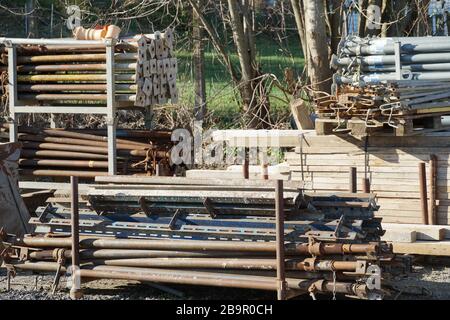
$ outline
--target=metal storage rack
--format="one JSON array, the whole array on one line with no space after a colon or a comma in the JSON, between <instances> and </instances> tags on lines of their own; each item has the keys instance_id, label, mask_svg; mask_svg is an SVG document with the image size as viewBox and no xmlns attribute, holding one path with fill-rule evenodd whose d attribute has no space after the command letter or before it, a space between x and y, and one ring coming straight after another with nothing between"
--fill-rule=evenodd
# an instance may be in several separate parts
<instances>
[{"instance_id":1,"label":"metal storage rack","mask_svg":"<svg viewBox=\"0 0 450 320\"><path fill-rule=\"evenodd\" d=\"M117 124L116 111L117 103L115 95L115 61L114 63L116 41L112 39L98 40L47 39L30 39L0 38L0 43L4 44L8 51L8 71L9 79L8 83L9 95L9 106L10 142L18 142L18 131L17 116L20 114L32 113L51 114L96 114L106 116L107 132L108 166L108 175L115 175L117 170L116 155L116 128ZM75 108L64 106L35 106L27 105L26 101L19 100L17 89L17 45L104 45L106 52L106 78L107 98L106 107L80 106Z\"/></svg>"}]
</instances>

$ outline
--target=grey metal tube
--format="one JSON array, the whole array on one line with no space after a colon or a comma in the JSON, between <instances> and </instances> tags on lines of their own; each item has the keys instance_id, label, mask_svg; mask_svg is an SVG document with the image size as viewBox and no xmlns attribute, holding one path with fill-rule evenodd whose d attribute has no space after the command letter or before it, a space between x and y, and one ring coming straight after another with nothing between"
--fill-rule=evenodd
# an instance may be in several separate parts
<instances>
[{"instance_id":1,"label":"grey metal tube","mask_svg":"<svg viewBox=\"0 0 450 320\"><path fill-rule=\"evenodd\" d=\"M395 52L394 45L394 41L390 41L385 44L381 42L373 44L357 46L347 46L343 47L342 51L344 54L355 55L393 55ZM444 42L441 40L428 41L424 43L411 44L407 39L405 44L403 41L401 48L403 53L429 53L446 51L450 51L450 42Z\"/></svg>"},{"instance_id":2,"label":"grey metal tube","mask_svg":"<svg viewBox=\"0 0 450 320\"><path fill-rule=\"evenodd\" d=\"M332 66L337 67L343 66L347 66L353 63L364 65L375 65L384 66L395 65L395 55L378 55L355 57L345 57L339 58L334 54L331 61ZM450 53L433 53L415 54L411 55L409 54L401 56L401 60L402 64L417 64L436 63L440 62L445 63L450 62Z\"/></svg>"},{"instance_id":3,"label":"grey metal tube","mask_svg":"<svg viewBox=\"0 0 450 320\"><path fill-rule=\"evenodd\" d=\"M361 82L367 85L372 85L379 84L384 81L396 81L397 77L396 73L375 73L371 74L363 74L358 77L346 76L335 75L334 77L335 83L340 84L352 84L357 82ZM412 73L410 77L414 80L446 80L450 79L450 72L424 72L422 73Z\"/></svg>"},{"instance_id":4,"label":"grey metal tube","mask_svg":"<svg viewBox=\"0 0 450 320\"><path fill-rule=\"evenodd\" d=\"M420 64L404 65L402 66L402 70L407 70L415 72L420 71L450 71L450 63L432 63L428 64ZM395 72L396 69L395 66L380 66L374 65L376 66L363 66L362 70L368 72Z\"/></svg>"}]
</instances>

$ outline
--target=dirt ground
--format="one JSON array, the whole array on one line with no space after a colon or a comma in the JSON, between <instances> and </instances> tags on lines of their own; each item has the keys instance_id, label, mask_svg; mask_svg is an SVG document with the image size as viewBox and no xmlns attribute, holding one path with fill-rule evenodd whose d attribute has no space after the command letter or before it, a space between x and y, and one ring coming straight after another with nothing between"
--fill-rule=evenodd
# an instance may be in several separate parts
<instances>
[{"instance_id":1,"label":"dirt ground","mask_svg":"<svg viewBox=\"0 0 450 320\"><path fill-rule=\"evenodd\" d=\"M172 286L168 288L173 292L166 292L149 284L141 284L118 281L100 280L90 282L83 285L84 299L93 300L140 300L173 299L230 300L242 298L249 299L276 299L275 293L259 291L186 286ZM415 265L411 274L395 278L386 283L386 287L392 294L385 299L403 300L407 299L422 300L450 300L450 263L446 266L438 265ZM22 273L12 280L12 290L6 292L6 278L5 270L0 270L0 300L59 300L69 299L64 277L62 277L59 290L53 295L49 292L54 278L50 275L42 275L38 276L36 288L36 275ZM301 299L309 299L308 296ZM326 300L330 297L322 297Z\"/></svg>"}]
</instances>

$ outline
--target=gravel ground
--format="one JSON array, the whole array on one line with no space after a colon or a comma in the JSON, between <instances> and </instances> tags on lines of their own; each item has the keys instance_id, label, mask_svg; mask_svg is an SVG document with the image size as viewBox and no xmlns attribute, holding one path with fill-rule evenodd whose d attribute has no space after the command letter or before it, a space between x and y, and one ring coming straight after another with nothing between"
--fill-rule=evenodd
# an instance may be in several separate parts
<instances>
[{"instance_id":1,"label":"gravel ground","mask_svg":"<svg viewBox=\"0 0 450 320\"><path fill-rule=\"evenodd\" d=\"M176 290L176 294L167 293L155 288L150 285L133 283L122 281L99 280L90 282L83 285L84 300L142 300L169 299L232 300L244 297L249 300L258 299L276 299L275 294L269 292L246 290L171 285L170 288ZM387 285L391 294L387 299L403 300L407 299L422 300L450 300L450 267L423 265L415 265L411 274L392 279ZM5 272L2 268L0 272L0 300L64 300L69 299L63 276L61 280L60 288L54 296L49 293L53 278L51 275L42 275L38 276L37 289L35 285L36 275L21 273L12 280L12 290L6 292L6 281Z\"/></svg>"},{"instance_id":2,"label":"gravel ground","mask_svg":"<svg viewBox=\"0 0 450 320\"><path fill-rule=\"evenodd\" d=\"M173 293L168 293L154 287L150 284L146 284L136 283L118 280L98 280L83 284L83 299L90 300L153 300L180 299L217 300L221 300L225 299L229 300L238 299L244 297L251 300L258 299L276 299L276 293L255 290L243 290L223 288L215 288L171 285L169 288L177 292ZM36 289L36 275L22 273L11 280L11 291L6 291L6 273L4 269L0 269L0 300L69 300L69 294L64 277L61 277L59 289L53 296L50 291L53 280L53 276L49 275L39 275Z\"/></svg>"},{"instance_id":3,"label":"gravel ground","mask_svg":"<svg viewBox=\"0 0 450 320\"><path fill-rule=\"evenodd\" d=\"M406 300L450 300L450 267L446 266L414 265L413 268L413 272L405 276L399 277L393 280L389 285L391 288L392 296L390 299Z\"/></svg>"}]
</instances>

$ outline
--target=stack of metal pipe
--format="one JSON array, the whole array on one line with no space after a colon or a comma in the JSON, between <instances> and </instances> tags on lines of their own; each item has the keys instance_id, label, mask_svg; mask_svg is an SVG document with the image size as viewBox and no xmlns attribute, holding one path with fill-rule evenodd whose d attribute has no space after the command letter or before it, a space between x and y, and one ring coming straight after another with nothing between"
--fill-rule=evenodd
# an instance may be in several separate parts
<instances>
[{"instance_id":1,"label":"stack of metal pipe","mask_svg":"<svg viewBox=\"0 0 450 320\"><path fill-rule=\"evenodd\" d=\"M446 37L377 38L369 38L365 39L353 36L349 36L341 42L338 54L332 57L332 66L337 70L334 76L333 94L320 96L315 101L316 109L321 119L332 119L343 122L336 125L334 131L347 130L353 130L356 126L365 125L365 133L370 134L375 131L383 131L383 128L394 128L395 135L406 135L417 134L421 129L434 130L442 130L441 117L450 113L450 38Z\"/></svg>"},{"instance_id":2,"label":"stack of metal pipe","mask_svg":"<svg viewBox=\"0 0 450 320\"><path fill-rule=\"evenodd\" d=\"M89 201L79 212L80 254L81 279L112 279L253 289L276 291L280 289L276 276L280 262L284 267L283 275L289 296L308 293L314 297L318 294L343 294L364 298L378 298L383 291L372 284L375 276L380 276L386 265L394 266L396 262L389 246L379 241L381 232L380 220L373 217L377 207L371 194L306 195L294 184L286 183L280 198L284 224L284 259L280 252L275 227L281 223L274 207L278 206L275 193L269 182L243 180L219 183L214 181L169 177L116 177L98 177L97 181L109 184L95 186L82 198ZM64 274L68 269L72 255L70 234L72 210L53 198L46 207L41 207L30 221L35 233L19 238L3 233L3 267L19 271L26 270ZM114 205L105 211L105 205L112 201Z\"/></svg>"},{"instance_id":3,"label":"stack of metal pipe","mask_svg":"<svg viewBox=\"0 0 450 320\"><path fill-rule=\"evenodd\" d=\"M107 175L108 169L108 156L106 130L39 129L30 127L19 127L19 140L22 144L21 154L19 162L20 176L48 176L61 177L76 176L84 178L93 178L97 176ZM117 134L117 156L119 174L155 174L158 169L160 174L170 171L170 152L171 144L169 131L147 131L118 129ZM0 130L0 137L7 141L9 126L5 125Z\"/></svg>"},{"instance_id":4,"label":"stack of metal pipe","mask_svg":"<svg viewBox=\"0 0 450 320\"><path fill-rule=\"evenodd\" d=\"M17 84L18 99L30 105L64 105L83 106L95 104L104 106L107 102L107 70L105 46L99 45L35 45L17 45ZM176 85L177 63L173 49L173 31L169 29L164 32L159 32L149 35L141 35L127 39L121 39L115 47L114 65L116 102L119 108L134 107L144 107L166 103L171 97L174 104L178 98ZM0 49L0 70L2 74L3 94L7 94L8 51L4 45Z\"/></svg>"},{"instance_id":5,"label":"stack of metal pipe","mask_svg":"<svg viewBox=\"0 0 450 320\"><path fill-rule=\"evenodd\" d=\"M377 85L384 81L413 80L447 81L450 77L450 37L420 37L398 38L370 38L366 39L350 36L343 41L340 46L338 55L334 55L332 59L332 65L343 73L335 78L337 84ZM399 56L396 57L395 46L399 46ZM400 78L397 72L399 67L401 71Z\"/></svg>"}]
</instances>

